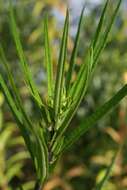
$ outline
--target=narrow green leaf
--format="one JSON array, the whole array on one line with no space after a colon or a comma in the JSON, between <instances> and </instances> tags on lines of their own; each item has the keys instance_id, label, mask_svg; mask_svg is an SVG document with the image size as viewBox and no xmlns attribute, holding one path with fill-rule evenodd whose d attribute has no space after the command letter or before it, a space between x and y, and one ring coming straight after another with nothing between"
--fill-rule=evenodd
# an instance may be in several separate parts
<instances>
[{"instance_id":1,"label":"narrow green leaf","mask_svg":"<svg viewBox=\"0 0 127 190\"><path fill-rule=\"evenodd\" d=\"M21 43L18 31L16 24L16 22L14 16L13 7L12 9L11 0L10 2L10 10L9 8L10 14L10 21L11 29L15 44L17 49L18 55L20 59L20 65L25 77L26 82L29 87L31 93L34 98L39 105L40 106L42 105L42 101L39 94L35 84L32 78L32 75L29 68L28 67L28 66L24 53Z\"/></svg>"},{"instance_id":2,"label":"narrow green leaf","mask_svg":"<svg viewBox=\"0 0 127 190\"><path fill-rule=\"evenodd\" d=\"M12 92L15 98L15 103L18 109L20 109L20 108L22 105L18 90L17 89L13 78L12 73L11 71L7 60L3 49L1 45L0 46L0 56L1 62L5 68L7 73L7 76L9 80L12 90Z\"/></svg>"},{"instance_id":3,"label":"narrow green leaf","mask_svg":"<svg viewBox=\"0 0 127 190\"><path fill-rule=\"evenodd\" d=\"M0 55L2 59L2 62L6 69L8 76L8 78L10 82L12 89L12 93L15 97L15 102L12 98L11 95L8 90L7 85L6 87L5 83L2 84L3 88L4 95L6 92L6 100L8 96L8 102L11 109L12 111L12 108L15 109L19 108L18 109L19 113L20 112L22 124L21 122L20 124L17 117L16 120L17 121L19 122L17 123L20 127L21 131L23 132L23 136L29 151L30 151L32 159L34 160L34 155L32 147L32 143L29 137L30 137L30 133L32 133L36 139L37 142L37 136L34 131L33 128L32 121L30 121L30 120L25 112L24 107L23 109L22 103L20 98L19 93L17 89L12 75L10 69L9 65L6 58L3 50L1 46L0 48ZM29 133L28 137L26 139L26 134ZM13 110L13 114L16 118L16 116Z\"/></svg>"},{"instance_id":4,"label":"narrow green leaf","mask_svg":"<svg viewBox=\"0 0 127 190\"><path fill-rule=\"evenodd\" d=\"M6 93L6 99L8 96L9 100L11 110L12 108L16 110L16 105L20 111L22 122L23 122L22 125L18 123L19 124L17 125L23 126L19 128L22 130L23 130L23 136L29 151L30 151L33 161L35 162L35 156L37 160L37 168L36 168L38 172L39 178L42 181L46 178L47 174L47 166L48 160L46 163L46 160L48 156L46 150L46 144L44 147L44 139L43 142L39 139L38 135L34 129L32 122L28 117L22 105L19 95L12 76L10 69L3 51L2 46L0 49L0 54L4 62L2 62L4 65L6 69L11 86L13 90L13 94L15 94L16 98L16 102L14 102L8 90L7 91L7 86L3 82L2 85L4 88L4 93ZM34 142L28 137L30 137L30 133L32 134L32 138L34 138ZM34 152L33 148L35 145L36 152ZM27 136L27 129L29 134ZM16 114L18 112L17 110Z\"/></svg>"},{"instance_id":5,"label":"narrow green leaf","mask_svg":"<svg viewBox=\"0 0 127 190\"><path fill-rule=\"evenodd\" d=\"M94 189L97 190L102 190L102 189L108 180L112 171L114 165L118 154L118 152L116 152L112 158L112 160L108 168L107 169L107 170L103 178L100 182L101 183L97 184L96 188Z\"/></svg>"},{"instance_id":6,"label":"narrow green leaf","mask_svg":"<svg viewBox=\"0 0 127 190\"><path fill-rule=\"evenodd\" d=\"M91 67L93 63L93 50L91 47L89 51L88 49L88 55L87 53L85 60L84 58L84 62L83 62L78 74L77 78L70 91L69 96L73 98L73 100L74 102L76 98L77 99L80 95L81 98L81 94L80 92L83 87L85 89L86 82L88 78L87 74L88 76L90 73Z\"/></svg>"},{"instance_id":7,"label":"narrow green leaf","mask_svg":"<svg viewBox=\"0 0 127 190\"><path fill-rule=\"evenodd\" d=\"M48 166L49 168L48 163L48 150L46 146L44 140L43 143L41 138L40 140L41 145L42 143L41 149L42 147L42 167L40 167L40 170L42 170L41 179L40 179L42 183L44 183L48 176L48 169L49 171Z\"/></svg>"},{"instance_id":8,"label":"narrow green leaf","mask_svg":"<svg viewBox=\"0 0 127 190\"><path fill-rule=\"evenodd\" d=\"M45 58L47 70L47 74L48 78L47 77L48 81L48 96L50 99L53 95L53 67L51 59L50 43L49 42L48 26L48 18L46 14L44 24L44 36L45 40L44 38L45 46Z\"/></svg>"},{"instance_id":9,"label":"narrow green leaf","mask_svg":"<svg viewBox=\"0 0 127 190\"><path fill-rule=\"evenodd\" d=\"M91 128L94 127L94 126L97 122L99 120L112 109L127 95L127 85L126 85L118 91L113 97L102 106L97 109L92 115L85 119L81 125L77 128L75 128L75 129L71 131L66 133L66 138L64 143L63 150L67 149L74 143L86 132Z\"/></svg>"},{"instance_id":10,"label":"narrow green leaf","mask_svg":"<svg viewBox=\"0 0 127 190\"><path fill-rule=\"evenodd\" d=\"M54 104L55 118L58 118L58 115L60 111L61 102L61 98L63 89L64 77L64 72L65 62L67 50L67 46L68 32L69 19L69 15L68 10L67 10L65 22L64 27L62 40L61 45L59 57L57 71L56 82L55 86L54 99Z\"/></svg>"},{"instance_id":11,"label":"narrow green leaf","mask_svg":"<svg viewBox=\"0 0 127 190\"><path fill-rule=\"evenodd\" d=\"M67 94L68 94L70 87L72 76L72 75L74 68L75 61L77 53L78 46L79 44L79 40L81 29L83 19L83 15L85 7L83 7L80 17L77 31L75 40L74 45L71 56L69 64L69 67L66 78L66 90Z\"/></svg>"},{"instance_id":12,"label":"narrow green leaf","mask_svg":"<svg viewBox=\"0 0 127 190\"><path fill-rule=\"evenodd\" d=\"M19 93L19 91L18 91L14 81L14 79L12 75L12 73L10 69L9 64L5 56L5 54L3 50L2 46L0 46L0 56L2 60L1 62L5 68L7 73L8 78L12 89L12 94L14 95L15 99L15 101L13 101L18 109L19 111L20 109L20 114L22 114L22 120L24 117L24 120L26 120L28 124L29 127L30 125L32 129L33 128L32 126L32 122L28 119L27 114L25 112L24 108L23 108Z\"/></svg>"},{"instance_id":13,"label":"narrow green leaf","mask_svg":"<svg viewBox=\"0 0 127 190\"><path fill-rule=\"evenodd\" d=\"M36 167L37 171L38 179L42 185L42 183L44 183L48 175L48 150L44 139L44 135L43 137L41 136L45 134L43 134L43 131L39 133L38 132L40 131L37 132L36 128L35 131L34 129L37 138L36 139L37 141L36 148L35 152L37 157L37 169Z\"/></svg>"},{"instance_id":14,"label":"narrow green leaf","mask_svg":"<svg viewBox=\"0 0 127 190\"><path fill-rule=\"evenodd\" d=\"M92 43L93 49L96 48L96 45L99 39L102 29L104 22L105 15L107 10L107 5L108 7L109 0L107 0L103 9L100 19L96 32Z\"/></svg>"},{"instance_id":15,"label":"narrow green leaf","mask_svg":"<svg viewBox=\"0 0 127 190\"><path fill-rule=\"evenodd\" d=\"M96 64L99 57L99 56L104 48L107 42L108 37L112 27L114 21L117 15L119 8L121 4L122 0L119 0L115 10L114 11L109 23L104 33L104 34L101 39L100 39L98 43L98 47L96 49L94 53L94 61L93 68L94 68Z\"/></svg>"},{"instance_id":16,"label":"narrow green leaf","mask_svg":"<svg viewBox=\"0 0 127 190\"><path fill-rule=\"evenodd\" d=\"M9 169L6 173L6 178L7 176L8 181L11 181L14 177L15 176L20 173L22 166L23 168L23 163L19 162L21 163L17 163L10 168Z\"/></svg>"},{"instance_id":17,"label":"narrow green leaf","mask_svg":"<svg viewBox=\"0 0 127 190\"><path fill-rule=\"evenodd\" d=\"M11 110L15 117L17 121L21 124L22 124L22 119L21 114L17 108L14 101L13 100L12 96L11 95L5 82L1 74L0 75L0 84L2 91L4 94L8 103L10 108L11 108Z\"/></svg>"},{"instance_id":18,"label":"narrow green leaf","mask_svg":"<svg viewBox=\"0 0 127 190\"><path fill-rule=\"evenodd\" d=\"M16 163L17 163L25 159L28 159L29 157L29 155L27 151L23 151L19 152L11 156L11 158L10 158L6 161L6 165L8 169L9 168Z\"/></svg>"},{"instance_id":19,"label":"narrow green leaf","mask_svg":"<svg viewBox=\"0 0 127 190\"><path fill-rule=\"evenodd\" d=\"M21 131L24 138L26 144L30 152L31 152L30 137L30 135L28 131L24 126L22 115L18 109L17 108L15 102L14 102L10 92L1 74L0 75L0 85L1 89L5 96L6 100L7 101L10 108L17 123L20 128Z\"/></svg>"},{"instance_id":20,"label":"narrow green leaf","mask_svg":"<svg viewBox=\"0 0 127 190\"><path fill-rule=\"evenodd\" d=\"M93 59L93 52L92 49L90 53L89 51L89 55L87 60L86 63L85 67L81 74L81 77L79 81L75 90L76 97L74 94L75 99L74 100L74 101L70 107L66 114L64 114L62 121L60 123L58 128L59 128L57 132L54 136L55 142L52 149L54 151L56 150L59 143L58 143L62 136L66 130L70 122L77 110L79 105L81 102L87 90L89 80L90 76L90 72Z\"/></svg>"},{"instance_id":21,"label":"narrow green leaf","mask_svg":"<svg viewBox=\"0 0 127 190\"><path fill-rule=\"evenodd\" d=\"M45 104L43 102L40 96L37 88L34 82L29 68L24 54L20 39L16 24L16 22L14 16L13 9L11 3L10 4L10 20L12 33L16 46L19 58L20 58L20 65L22 70L24 74L26 83L29 88L31 94L35 101L35 102L40 109L40 112L42 112L44 120L46 121L44 122L48 122L47 119L49 114Z\"/></svg>"}]
</instances>

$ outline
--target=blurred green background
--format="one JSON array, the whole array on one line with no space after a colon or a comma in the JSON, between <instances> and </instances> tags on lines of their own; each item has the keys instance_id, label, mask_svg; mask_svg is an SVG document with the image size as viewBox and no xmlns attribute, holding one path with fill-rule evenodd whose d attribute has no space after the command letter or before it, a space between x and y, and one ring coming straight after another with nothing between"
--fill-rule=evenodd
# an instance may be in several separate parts
<instances>
[{"instance_id":1,"label":"blurred green background","mask_svg":"<svg viewBox=\"0 0 127 190\"><path fill-rule=\"evenodd\" d=\"M125 143L117 159L110 178L102 190L127 190L127 144L126 140L127 130L127 98L125 98L114 111L103 119L95 126L93 130L88 131L69 151L64 153L61 157L54 172L49 181L46 185L45 190L92 190L98 182L102 179L115 151L121 143ZM46 96L47 91L46 84L46 74L43 45L44 45L43 24L44 14L48 12L49 18L49 32L51 40L52 50L52 58L54 66L54 71L56 68L57 60L64 19L65 18L66 8L68 6L71 14L70 21L70 33L68 47L68 59L72 50L80 12L85 2L86 4L86 9L84 13L84 20L80 39L80 43L73 80L75 80L76 75L82 59L95 31L104 1L102 0L77 0L70 0L66 1L54 0L12 0L15 13L16 19L24 49L33 75L42 95ZM91 83L86 97L80 106L76 115L71 123L70 127L77 127L84 124L85 117L91 113L100 105L108 99L125 83L127 83L127 0L123 2L116 21L113 27L106 47L99 61L98 65ZM15 123L2 93L0 91L0 190L15 190L22 183L25 190L33 190L35 176L33 167L19 130ZM38 118L35 106L25 86L22 78L22 74L18 66L18 60L15 47L12 38L9 26L9 16L8 14L9 0L0 0L0 41L5 49L6 55L10 63L16 83L20 90L27 113L33 116L37 120ZM6 75L4 69L0 66L6 80ZM111 6L114 6L114 1L111 0ZM68 60L65 67L68 68ZM110 18L110 7L109 9L109 20Z\"/></svg>"}]
</instances>

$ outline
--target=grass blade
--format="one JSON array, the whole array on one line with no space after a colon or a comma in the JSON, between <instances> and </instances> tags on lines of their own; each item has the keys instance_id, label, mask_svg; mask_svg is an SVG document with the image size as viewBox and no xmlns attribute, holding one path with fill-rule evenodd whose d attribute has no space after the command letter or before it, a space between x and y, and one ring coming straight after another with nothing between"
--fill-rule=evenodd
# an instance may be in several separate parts
<instances>
[{"instance_id":1,"label":"grass blade","mask_svg":"<svg viewBox=\"0 0 127 190\"><path fill-rule=\"evenodd\" d=\"M64 75L65 59L66 59L67 47L68 31L69 19L69 15L68 10L67 10L65 22L64 27L62 40L61 45L59 58L58 62L57 73L56 79L54 100L54 104L55 118L57 119L58 117L59 111L60 113L61 99L63 89Z\"/></svg>"},{"instance_id":2,"label":"grass blade","mask_svg":"<svg viewBox=\"0 0 127 190\"><path fill-rule=\"evenodd\" d=\"M103 178L100 182L101 183L97 184L96 188L94 189L97 190L102 190L102 188L103 188L105 184L108 180L112 171L114 165L119 151L117 151L112 158L112 160L108 168L107 169L107 170Z\"/></svg>"},{"instance_id":3,"label":"grass blade","mask_svg":"<svg viewBox=\"0 0 127 190\"><path fill-rule=\"evenodd\" d=\"M2 79L3 78L0 78L0 82L4 93L10 107L13 113L13 114L18 122L18 124L23 134L23 136L27 146L32 158L34 163L35 163L35 159L37 159L37 165L36 169L39 176L38 177L41 181L45 180L45 179L47 175L46 170L47 172L47 165L48 161L45 160L48 158L48 154L46 150L46 145L44 145L44 138L42 143L42 139L39 138L38 135L34 129L34 127L31 120L30 120L25 112L24 108L23 108L21 100L17 89L12 75L10 70L9 65L6 58L3 50L1 46L0 48L0 55L2 59L3 62L2 62L6 69L8 76L12 89L12 93L14 94L15 98L15 103L13 100L6 85ZM17 119L17 116L20 112L21 117L20 120L21 120L20 122L18 117ZM31 135L33 140L34 137L34 141L29 138ZM33 146L37 150L34 152ZM28 132L28 136L27 134ZM36 167L36 164L35 165Z\"/></svg>"},{"instance_id":4,"label":"grass blade","mask_svg":"<svg viewBox=\"0 0 127 190\"><path fill-rule=\"evenodd\" d=\"M45 40L44 38L45 46L45 58L47 70L48 80L48 94L49 100L53 95L53 67L51 59L51 54L49 41L48 26L48 19L46 14L44 24L44 34Z\"/></svg>"},{"instance_id":5,"label":"grass blade","mask_svg":"<svg viewBox=\"0 0 127 190\"><path fill-rule=\"evenodd\" d=\"M99 41L98 44L99 44L94 53L94 61L93 68L94 68L97 62L98 58L105 46L108 38L108 36L111 30L112 26L117 14L122 1L123 0L119 0L115 10L114 9L113 16L112 15L111 19L108 26L107 27L105 32L103 36Z\"/></svg>"},{"instance_id":6,"label":"grass blade","mask_svg":"<svg viewBox=\"0 0 127 190\"><path fill-rule=\"evenodd\" d=\"M0 75L0 85L1 89L5 96L7 102L10 108L17 123L20 128L21 131L24 138L26 144L30 152L31 152L30 138L28 137L30 137L30 133L28 131L24 126L22 115L18 109L17 108L15 102L14 102L10 92L1 74Z\"/></svg>"},{"instance_id":7,"label":"grass blade","mask_svg":"<svg viewBox=\"0 0 127 190\"><path fill-rule=\"evenodd\" d=\"M11 29L15 44L17 49L18 55L20 59L20 65L25 77L26 82L29 87L31 93L34 98L39 105L42 105L42 101L39 94L34 82L32 78L32 76L29 68L28 67L27 63L23 50L20 39L16 24L16 21L15 21L13 9L11 3L10 4L10 19Z\"/></svg>"},{"instance_id":8,"label":"grass blade","mask_svg":"<svg viewBox=\"0 0 127 190\"><path fill-rule=\"evenodd\" d=\"M59 145L58 141L59 142L62 136L66 130L72 118L76 112L78 108L78 107L82 100L87 90L89 80L90 76L90 72L93 59L93 52L92 54L90 53L94 51L91 51L89 54L86 64L84 69L82 73L81 72L81 77L79 83L77 84L77 88L75 90L75 94L77 95L73 97L75 97L74 101L69 109L63 118L60 124L59 129L57 132L56 137L57 137L53 146L53 150L54 152L57 148L58 143Z\"/></svg>"},{"instance_id":9,"label":"grass blade","mask_svg":"<svg viewBox=\"0 0 127 190\"><path fill-rule=\"evenodd\" d=\"M9 107L10 107L13 114L18 122L18 123L22 124L22 119L20 111L17 109L15 102L14 102L10 92L9 91L9 90L1 74L0 75L0 84L2 91L4 94L8 103Z\"/></svg>"},{"instance_id":10,"label":"grass blade","mask_svg":"<svg viewBox=\"0 0 127 190\"><path fill-rule=\"evenodd\" d=\"M15 98L15 102L18 109L20 109L20 108L22 105L20 97L15 84L14 81L11 70L10 69L9 65L7 60L3 49L1 45L0 46L0 56L1 62L5 68L7 73L7 76L9 80L12 90L12 92Z\"/></svg>"},{"instance_id":11,"label":"grass blade","mask_svg":"<svg viewBox=\"0 0 127 190\"><path fill-rule=\"evenodd\" d=\"M107 5L108 7L109 0L107 0L103 9L100 19L96 32L92 43L93 49L96 48L96 45L100 36L102 29L104 21L105 16L107 9Z\"/></svg>"},{"instance_id":12,"label":"grass blade","mask_svg":"<svg viewBox=\"0 0 127 190\"><path fill-rule=\"evenodd\" d=\"M73 98L73 100L74 102L76 98L77 99L80 95L81 97L81 93L80 92L82 88L85 88L86 81L88 77L86 77L86 74L90 74L91 67L93 62L93 49L91 48L88 52L88 53L85 60L80 69L76 80L72 87L70 91L69 96ZM85 71L87 70L88 72Z\"/></svg>"},{"instance_id":13,"label":"grass blade","mask_svg":"<svg viewBox=\"0 0 127 190\"><path fill-rule=\"evenodd\" d=\"M39 161L40 159L40 152L43 157L44 157L44 154L42 150L42 145L39 145L38 135L37 135L31 120L30 120L25 112L24 108L23 108L21 100L17 89L15 85L14 80L11 73L9 66L9 65L6 58L2 47L0 45L0 54L3 62L2 62L6 69L8 76L12 89L12 93L14 94L15 98L15 102L13 100L13 104L11 103L12 101L11 99L10 106L11 109L13 105L13 108L17 107L20 112L21 116L22 116L23 126L24 127L22 127L25 132L25 137L27 133L26 134L27 129L29 132L28 132L29 134L27 138L28 139L30 135L31 132L32 136L34 135L34 137L35 143L34 141L37 150L39 149L38 153L37 151L37 157ZM33 148L31 148L31 146L29 145L28 144L28 143L27 141L27 145L28 147L29 146L28 148L31 154L31 156L34 162L35 157L35 153L33 152ZM34 146L31 140L29 138L29 144L30 144L32 145L32 147ZM4 91L8 92L7 90L7 86L6 89L4 86ZM44 166L42 167L43 164L41 164L41 168L45 167ZM44 175L44 171L43 174L40 175ZM40 168L40 166L37 167ZM15 107L14 106L15 103ZM39 150L41 149L41 151ZM39 157L38 155L39 153ZM40 149L39 148L40 146Z\"/></svg>"},{"instance_id":14,"label":"grass blade","mask_svg":"<svg viewBox=\"0 0 127 190\"><path fill-rule=\"evenodd\" d=\"M83 15L85 7L83 7L80 17L77 31L74 45L70 60L69 67L67 74L66 81L66 90L67 94L68 94L70 87L70 86L72 75L74 68L75 59L77 54L77 49L79 44L79 40L81 29L83 19Z\"/></svg>"},{"instance_id":15,"label":"grass blade","mask_svg":"<svg viewBox=\"0 0 127 190\"><path fill-rule=\"evenodd\" d=\"M40 111L43 115L43 117L45 121L46 122L47 122L47 118L49 118L48 115L49 115L48 110L46 106L43 102L40 96L37 88L34 82L29 68L25 57L21 43L18 32L14 16L13 9L11 3L10 4L10 12L11 24L11 28L13 36L16 46L19 58L20 58L20 65L25 77L25 80L28 87L32 96L35 101L35 102L40 110Z\"/></svg>"},{"instance_id":16,"label":"grass blade","mask_svg":"<svg viewBox=\"0 0 127 190\"><path fill-rule=\"evenodd\" d=\"M76 127L73 131L69 132L66 133L66 138L64 143L63 150L67 149L74 143L86 132L91 128L94 127L94 126L97 122L98 121L106 114L118 104L127 94L127 85L126 85L118 91L112 98L103 105L96 110L92 115L85 119L81 125L77 128Z\"/></svg>"},{"instance_id":17,"label":"grass blade","mask_svg":"<svg viewBox=\"0 0 127 190\"><path fill-rule=\"evenodd\" d=\"M26 114L21 101L19 93L15 84L14 79L12 75L12 73L9 66L8 62L5 56L4 50L3 49L1 45L0 47L0 55L2 60L1 62L5 68L7 73L8 78L11 85L12 91L11 89L13 96L14 94L15 100L16 101L13 101L20 112L21 116L22 114L22 119L28 124L29 128L33 129L31 128L33 128L32 123L32 121L30 121L27 115L28 114Z\"/></svg>"}]
</instances>

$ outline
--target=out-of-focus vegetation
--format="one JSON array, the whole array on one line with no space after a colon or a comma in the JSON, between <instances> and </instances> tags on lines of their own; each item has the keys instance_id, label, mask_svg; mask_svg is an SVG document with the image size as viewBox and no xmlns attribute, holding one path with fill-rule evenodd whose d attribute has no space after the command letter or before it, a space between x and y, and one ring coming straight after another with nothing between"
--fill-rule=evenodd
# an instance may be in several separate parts
<instances>
[{"instance_id":1,"label":"out-of-focus vegetation","mask_svg":"<svg viewBox=\"0 0 127 190\"><path fill-rule=\"evenodd\" d=\"M117 108L115 112L102 120L96 125L94 130L87 132L79 142L71 150L67 152L61 157L52 177L46 185L45 190L52 189L78 190L91 189L102 179L107 167L110 163L113 155L119 144L124 143L124 146L119 154L110 179L102 190L112 190L127 189L127 145L126 141L127 129L127 103L125 98ZM54 65L58 54L59 37L61 33L61 26L58 21L53 15L54 11L58 11L61 16L65 15L66 5L64 2L56 1L41 1L24 0L20 1L14 1L14 6L17 22L20 27L21 39L33 73L36 81L46 96L46 90L45 86L46 78L43 47L44 38L42 33L43 17L44 13L48 12L50 16L49 24L50 32L50 38L52 39L53 53L53 57ZM127 82L127 47L126 43L127 39L127 23L126 18L127 14L122 7L119 16L110 36L107 46L99 62L99 66L91 83L85 103L82 103L75 118L72 122L71 127L83 125L85 116L92 112L94 108L102 104L105 100L113 95L123 84ZM2 93L0 96L0 189L5 190L17 188L18 184L24 183L25 189L32 189L33 187L34 172L23 142L19 132L14 125L16 125L11 116L6 103L3 99ZM0 40L4 45L8 57L11 62L16 82L20 87L21 92L27 112L35 116L35 109L33 102L29 99L28 94L23 82L17 66L18 62L8 23L8 1L0 0ZM77 71L81 62L81 57L83 56L84 50L87 46L97 23L97 19L102 5L102 2L101 5L89 7L89 11L84 18L84 23L80 43L80 48L78 54L77 64L73 78L74 80ZM73 45L73 37L69 37L69 41L68 52L71 52ZM29 181L29 185L25 183Z\"/></svg>"}]
</instances>

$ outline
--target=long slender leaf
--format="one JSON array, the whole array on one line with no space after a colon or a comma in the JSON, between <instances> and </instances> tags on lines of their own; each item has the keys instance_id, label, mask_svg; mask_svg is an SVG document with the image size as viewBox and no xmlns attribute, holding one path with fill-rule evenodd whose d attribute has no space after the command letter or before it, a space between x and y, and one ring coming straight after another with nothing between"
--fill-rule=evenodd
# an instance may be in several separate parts
<instances>
[{"instance_id":1,"label":"long slender leaf","mask_svg":"<svg viewBox=\"0 0 127 190\"><path fill-rule=\"evenodd\" d=\"M32 123L27 116L24 109L22 105L22 103L19 93L15 84L14 79L12 75L12 73L10 69L9 64L5 56L4 50L3 49L1 45L0 48L0 56L2 61L1 62L5 68L8 76L9 81L11 85L12 91L13 96L14 94L15 99L16 100L12 102L15 102L16 106L22 115L22 119L23 117L25 121L26 120L28 124L29 127L30 125L32 129L33 128L32 125Z\"/></svg>"},{"instance_id":2,"label":"long slender leaf","mask_svg":"<svg viewBox=\"0 0 127 190\"><path fill-rule=\"evenodd\" d=\"M13 92L16 97L15 102L16 100L16 105L20 111L21 116L22 114L22 119L25 123L25 128L27 128L28 127L30 131L29 132L31 131L34 136L35 140L34 144L35 143L37 144L35 144L37 151L37 156L36 154L38 161L38 169L42 171L39 172L41 173L39 177L41 178L45 176L44 174L44 170L41 169L44 168L45 168L46 164L44 163L43 165L42 161L43 161L45 157L44 156L47 155L43 150L45 150L46 146L45 148L43 147L42 146L39 139L37 134L36 133L36 132L33 127L32 123L26 114L21 102L19 95L19 94L15 85L14 80L11 73L9 66L9 65L4 54L4 52L1 46L0 48L0 54L4 63L3 63L6 69L10 83L11 83L11 86L13 90ZM35 153L33 149L34 146L31 140L31 145L32 147L30 148L28 148L31 154L33 160L34 162L35 157ZM14 107L14 102L12 99L13 105L13 109ZM43 156L43 159L39 159L42 157ZM9 95L9 94L10 93L6 94ZM27 139L29 137L28 135ZM7 88L6 91L7 93ZM40 155L41 153L41 157ZM5 88L4 89L5 91ZM26 132L26 129L25 130ZM25 134L26 136L26 133ZM29 143L30 145L30 142Z\"/></svg>"},{"instance_id":3,"label":"long slender leaf","mask_svg":"<svg viewBox=\"0 0 127 190\"><path fill-rule=\"evenodd\" d=\"M10 108L17 123L20 128L21 131L24 138L26 144L30 152L31 152L30 138L29 137L30 134L29 134L27 129L25 128L24 127L24 126L21 113L20 112L17 108L15 102L14 102L10 92L1 74L0 75L0 86L1 88L3 93L4 93L6 100L7 101Z\"/></svg>"},{"instance_id":4,"label":"long slender leaf","mask_svg":"<svg viewBox=\"0 0 127 190\"><path fill-rule=\"evenodd\" d=\"M19 112L20 110L20 115L21 113L23 123L22 123L23 125L25 121L25 132L28 128L29 132L34 129L31 128L33 128L32 123L27 116L27 114L26 114L24 109L22 105L21 99L20 98L19 93L16 86L13 78L12 73L9 66L8 62L5 56L4 50L3 49L1 45L0 47L0 57L2 60L1 62L4 66L6 70L8 77L9 81L11 85L12 90L11 91L15 98L15 102L13 99L12 102L13 100L13 104L15 104L15 108L16 106ZM31 148L31 152L30 150L32 158L34 159L34 155L32 150ZM7 96L6 97L7 99Z\"/></svg>"},{"instance_id":5,"label":"long slender leaf","mask_svg":"<svg viewBox=\"0 0 127 190\"><path fill-rule=\"evenodd\" d=\"M86 63L86 66L81 76L81 78L77 86L77 90L76 88L75 93L76 93L78 89L78 93L76 94L77 98L73 100L75 101L74 102L70 108L67 112L60 124L59 129L57 132L57 134L55 134L55 138L56 138L55 142L53 146L53 150L54 152L56 148L57 150L57 146L59 141L66 130L72 118L76 112L78 108L78 107L82 100L87 90L90 74L91 67L93 59L93 54L89 53L89 56Z\"/></svg>"},{"instance_id":6,"label":"long slender leaf","mask_svg":"<svg viewBox=\"0 0 127 190\"><path fill-rule=\"evenodd\" d=\"M37 88L33 80L32 75L28 66L23 50L20 39L16 24L16 22L14 16L12 5L10 3L10 18L11 18L10 20L12 33L15 43L17 49L18 55L20 59L20 65L25 77L25 80L30 90L30 92L35 101L35 103L39 106L38 111L40 107L40 112L43 113L43 117L46 123L48 122L47 118L49 118L48 115L49 115L48 110L45 104L42 100L40 96Z\"/></svg>"},{"instance_id":7,"label":"long slender leaf","mask_svg":"<svg viewBox=\"0 0 127 190\"><path fill-rule=\"evenodd\" d=\"M118 154L118 151L117 151L112 158L112 160L109 166L108 167L106 172L104 176L97 186L96 186L95 190L102 190L102 189L108 180L112 171L114 165Z\"/></svg>"},{"instance_id":8,"label":"long slender leaf","mask_svg":"<svg viewBox=\"0 0 127 190\"><path fill-rule=\"evenodd\" d=\"M127 95L127 85L126 85L118 91L113 97L102 106L97 109L92 115L85 119L81 125L77 128L73 129L71 132L67 132L66 134L66 138L64 143L62 144L64 144L63 149L64 150L68 148L74 143L86 132L91 128L94 127L94 126L97 122L99 120L112 109Z\"/></svg>"},{"instance_id":9,"label":"long slender leaf","mask_svg":"<svg viewBox=\"0 0 127 190\"><path fill-rule=\"evenodd\" d=\"M55 87L54 104L55 118L58 118L58 115L60 111L61 102L61 98L63 89L64 75L65 59L66 59L67 47L68 31L69 19L69 15L68 10L67 10L65 22L64 27L62 40L61 45L59 58L58 63L57 71L56 82Z\"/></svg>"},{"instance_id":10,"label":"long slender leaf","mask_svg":"<svg viewBox=\"0 0 127 190\"><path fill-rule=\"evenodd\" d=\"M44 24L44 31L45 41L44 39L45 43L45 58L47 70L47 74L48 78L47 77L48 81L48 96L50 99L53 95L53 67L51 59L51 54L49 41L48 26L48 19L46 14Z\"/></svg>"},{"instance_id":11,"label":"long slender leaf","mask_svg":"<svg viewBox=\"0 0 127 190\"><path fill-rule=\"evenodd\" d=\"M10 69L9 64L7 60L3 49L1 45L0 46L0 56L1 62L5 68L7 73L7 77L8 77L12 90L12 92L15 98L15 102L18 109L20 109L20 108L22 105L20 97L18 92L13 78L12 73Z\"/></svg>"},{"instance_id":12,"label":"long slender leaf","mask_svg":"<svg viewBox=\"0 0 127 190\"><path fill-rule=\"evenodd\" d=\"M103 9L100 19L96 32L92 43L93 49L96 48L96 45L100 36L103 26L104 22L105 15L107 10L107 5L108 7L109 0L107 0Z\"/></svg>"},{"instance_id":13,"label":"long slender leaf","mask_svg":"<svg viewBox=\"0 0 127 190\"><path fill-rule=\"evenodd\" d=\"M8 103L10 108L11 108L11 110L15 117L17 121L21 124L22 124L22 119L21 114L17 108L14 101L13 100L13 99L5 82L1 74L0 75L0 85L2 89L2 91L4 94Z\"/></svg>"},{"instance_id":14,"label":"long slender leaf","mask_svg":"<svg viewBox=\"0 0 127 190\"><path fill-rule=\"evenodd\" d=\"M45 143L41 141L43 140L39 138L41 137L37 138L37 144L36 149L38 164L37 172L38 178L40 182L40 183L44 183L45 179L46 180L48 173L47 174L48 170L48 151L45 145L42 143Z\"/></svg>"},{"instance_id":15,"label":"long slender leaf","mask_svg":"<svg viewBox=\"0 0 127 190\"><path fill-rule=\"evenodd\" d=\"M74 45L71 56L69 64L69 67L66 78L66 90L67 94L68 94L70 87L70 86L72 75L74 68L75 59L77 54L78 44L79 46L79 40L81 29L83 19L83 15L85 7L86 6L84 6L81 13L80 17L77 31L75 40Z\"/></svg>"},{"instance_id":16,"label":"long slender leaf","mask_svg":"<svg viewBox=\"0 0 127 190\"><path fill-rule=\"evenodd\" d=\"M90 74L91 67L93 63L93 50L94 49L90 48L86 57L86 59L84 59L84 63L83 61L82 66L79 71L77 79L73 85L70 91L69 96L73 98L74 102L80 95L81 98L81 94L80 92L83 87L85 90L86 78L87 80L86 74ZM85 71L87 70L88 72Z\"/></svg>"},{"instance_id":17,"label":"long slender leaf","mask_svg":"<svg viewBox=\"0 0 127 190\"><path fill-rule=\"evenodd\" d=\"M100 54L104 48L107 42L108 37L110 32L115 19L117 14L122 1L123 0L119 0L115 10L114 9L113 16L112 15L111 19L108 25L102 38L100 39L98 44L99 44L94 53L94 61L93 68L94 68L97 62L98 58Z\"/></svg>"},{"instance_id":18,"label":"long slender leaf","mask_svg":"<svg viewBox=\"0 0 127 190\"><path fill-rule=\"evenodd\" d=\"M36 101L40 106L42 105L42 101L39 94L34 82L32 78L32 76L29 68L28 67L26 59L24 53L21 43L19 35L16 24L16 21L15 21L13 9L11 3L10 4L10 21L12 33L17 50L18 54L18 55L20 59L20 65L25 77L26 82L29 87L30 91L32 95Z\"/></svg>"}]
</instances>

